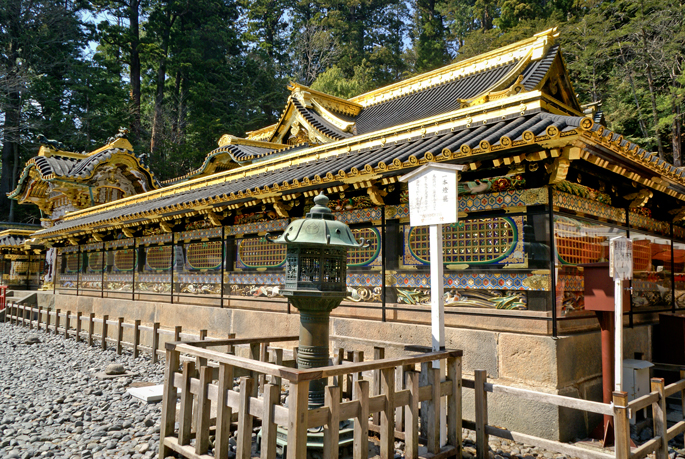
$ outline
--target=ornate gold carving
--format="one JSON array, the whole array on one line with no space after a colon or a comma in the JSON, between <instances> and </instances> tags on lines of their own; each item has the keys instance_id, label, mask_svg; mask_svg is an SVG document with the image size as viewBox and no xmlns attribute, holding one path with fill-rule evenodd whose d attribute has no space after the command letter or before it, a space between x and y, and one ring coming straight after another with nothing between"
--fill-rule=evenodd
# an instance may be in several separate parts
<instances>
[{"instance_id":1,"label":"ornate gold carving","mask_svg":"<svg viewBox=\"0 0 685 459\"><path fill-rule=\"evenodd\" d=\"M131 228L123 227L122 229L122 233L128 238L130 238L134 237L134 232Z\"/></svg>"},{"instance_id":2,"label":"ornate gold carving","mask_svg":"<svg viewBox=\"0 0 685 459\"><path fill-rule=\"evenodd\" d=\"M649 200L653 197L653 192L646 189L642 189L637 192L629 194L624 196L624 198L631 201L628 208L637 208L645 206Z\"/></svg>"},{"instance_id":3,"label":"ornate gold carving","mask_svg":"<svg viewBox=\"0 0 685 459\"><path fill-rule=\"evenodd\" d=\"M552 164L546 165L547 171L551 173L549 184L553 184L558 183L566 179L567 174L570 166L570 160L566 158L562 157L557 157Z\"/></svg>"},{"instance_id":4,"label":"ornate gold carving","mask_svg":"<svg viewBox=\"0 0 685 459\"><path fill-rule=\"evenodd\" d=\"M367 192L371 200L375 205L380 206L385 205L383 198L389 193L385 190L380 189L375 185L368 188Z\"/></svg>"},{"instance_id":5,"label":"ornate gold carving","mask_svg":"<svg viewBox=\"0 0 685 459\"><path fill-rule=\"evenodd\" d=\"M293 208L297 201L293 201L288 204L281 201L273 202L273 207L279 217L284 218L289 218L289 211Z\"/></svg>"},{"instance_id":6,"label":"ornate gold carving","mask_svg":"<svg viewBox=\"0 0 685 459\"><path fill-rule=\"evenodd\" d=\"M522 282L524 286L532 290L550 290L550 277L547 275L533 275L524 279Z\"/></svg>"},{"instance_id":7,"label":"ornate gold carving","mask_svg":"<svg viewBox=\"0 0 685 459\"><path fill-rule=\"evenodd\" d=\"M277 143L273 143L264 141L260 141L242 138L228 134L225 134L219 139L218 144L220 147L230 145L241 145L258 147L262 148L277 149L282 149L287 147L287 145Z\"/></svg>"}]
</instances>

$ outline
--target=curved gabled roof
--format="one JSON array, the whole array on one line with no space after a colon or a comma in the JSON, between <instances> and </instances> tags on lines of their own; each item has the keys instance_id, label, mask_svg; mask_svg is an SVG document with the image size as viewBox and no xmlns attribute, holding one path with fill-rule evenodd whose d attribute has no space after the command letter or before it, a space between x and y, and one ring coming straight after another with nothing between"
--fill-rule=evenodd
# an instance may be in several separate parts
<instances>
[{"instance_id":1,"label":"curved gabled roof","mask_svg":"<svg viewBox=\"0 0 685 459\"><path fill-rule=\"evenodd\" d=\"M85 180L92 176L99 165L108 161L115 155L124 155L127 161L146 175L152 189L159 187L153 174L131 151L121 148L105 148L83 157L68 157L60 155L59 152L49 156L37 156L30 159L26 164L21 174L16 188L8 194L9 199L16 198L21 194L32 169L38 170L40 180L49 181L58 178L62 179Z\"/></svg>"}]
</instances>

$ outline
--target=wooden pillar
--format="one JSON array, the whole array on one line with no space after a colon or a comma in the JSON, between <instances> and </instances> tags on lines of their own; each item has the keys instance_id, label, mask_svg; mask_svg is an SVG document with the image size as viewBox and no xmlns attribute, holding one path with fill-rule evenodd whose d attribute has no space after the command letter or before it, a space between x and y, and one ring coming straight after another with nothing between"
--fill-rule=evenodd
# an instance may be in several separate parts
<instances>
[{"instance_id":1,"label":"wooden pillar","mask_svg":"<svg viewBox=\"0 0 685 459\"><path fill-rule=\"evenodd\" d=\"M82 319L82 312L78 311L77 313L76 320L76 342L80 342L81 340Z\"/></svg>"},{"instance_id":2,"label":"wooden pillar","mask_svg":"<svg viewBox=\"0 0 685 459\"><path fill-rule=\"evenodd\" d=\"M264 396L263 401L262 433L261 448L261 459L276 459L277 435L277 426L274 420L274 406L280 404L280 387L272 384L265 384L263 392ZM325 435L324 440L325 443Z\"/></svg>"},{"instance_id":3,"label":"wooden pillar","mask_svg":"<svg viewBox=\"0 0 685 459\"><path fill-rule=\"evenodd\" d=\"M395 367L385 368L381 371L381 390L385 397L385 408L380 414L380 455L381 459L394 459L394 438L395 386Z\"/></svg>"},{"instance_id":4,"label":"wooden pillar","mask_svg":"<svg viewBox=\"0 0 685 459\"><path fill-rule=\"evenodd\" d=\"M224 458L228 457L229 448L230 428L232 414L232 410L228 405L228 390L233 390L233 367L224 363L220 363L219 372L217 406L216 431L215 450L215 458Z\"/></svg>"},{"instance_id":5,"label":"wooden pillar","mask_svg":"<svg viewBox=\"0 0 685 459\"><path fill-rule=\"evenodd\" d=\"M122 351L123 329L123 324L124 318L122 317L118 317L117 322L117 332L116 347L116 351L118 355L121 355Z\"/></svg>"},{"instance_id":6,"label":"wooden pillar","mask_svg":"<svg viewBox=\"0 0 685 459\"><path fill-rule=\"evenodd\" d=\"M159 457L164 458L171 454L172 450L164 444L165 437L172 436L174 432L177 397L177 390L174 384L174 375L178 369L180 357L180 353L174 350L166 350L166 357L165 379L162 406L162 411L160 423L160 436Z\"/></svg>"},{"instance_id":7,"label":"wooden pillar","mask_svg":"<svg viewBox=\"0 0 685 459\"><path fill-rule=\"evenodd\" d=\"M289 410L287 448L287 459L306 459L307 455L307 448L306 444L307 440L308 406L308 395L309 381L295 382L297 381L290 381ZM238 456L237 459L242 459Z\"/></svg>"},{"instance_id":8,"label":"wooden pillar","mask_svg":"<svg viewBox=\"0 0 685 459\"><path fill-rule=\"evenodd\" d=\"M655 454L655 459L668 459L667 421L666 400L664 389L664 378L651 378L651 391L659 393L659 400L653 403L652 404L652 410L654 426L654 437L661 437L662 440L660 444L656 449Z\"/></svg>"},{"instance_id":9,"label":"wooden pillar","mask_svg":"<svg viewBox=\"0 0 685 459\"><path fill-rule=\"evenodd\" d=\"M60 321L60 316L61 310L56 308L55 323L54 335L57 335L58 333Z\"/></svg>"},{"instance_id":10,"label":"wooden pillar","mask_svg":"<svg viewBox=\"0 0 685 459\"><path fill-rule=\"evenodd\" d=\"M137 318L134 322L133 339L133 358L137 358L139 354L140 336L140 326L141 320Z\"/></svg>"},{"instance_id":11,"label":"wooden pillar","mask_svg":"<svg viewBox=\"0 0 685 459\"><path fill-rule=\"evenodd\" d=\"M158 359L157 351L159 347L159 333L160 323L156 321L153 325L152 334L152 363L157 363Z\"/></svg>"},{"instance_id":12,"label":"wooden pillar","mask_svg":"<svg viewBox=\"0 0 685 459\"><path fill-rule=\"evenodd\" d=\"M67 311L65 315L65 319L64 336L65 339L69 337L70 319L71 311Z\"/></svg>"},{"instance_id":13,"label":"wooden pillar","mask_svg":"<svg viewBox=\"0 0 685 459\"><path fill-rule=\"evenodd\" d=\"M488 422L487 403L487 393L484 386L487 379L487 372L484 370L475 370L474 374L475 378L475 407L476 429L476 447L478 459L488 459L488 435L485 428Z\"/></svg>"},{"instance_id":14,"label":"wooden pillar","mask_svg":"<svg viewBox=\"0 0 685 459\"><path fill-rule=\"evenodd\" d=\"M627 407L628 401L628 394L625 392L613 392L612 397L614 413L614 429L615 445L616 459L629 459L631 454L630 449L630 436L629 411Z\"/></svg>"},{"instance_id":15,"label":"wooden pillar","mask_svg":"<svg viewBox=\"0 0 685 459\"><path fill-rule=\"evenodd\" d=\"M405 371L405 386L409 391L409 399L408 404L405 409L405 459L418 459L419 433L419 407L420 403L419 384L419 373L413 370Z\"/></svg>"},{"instance_id":16,"label":"wooden pillar","mask_svg":"<svg viewBox=\"0 0 685 459\"><path fill-rule=\"evenodd\" d=\"M93 345L94 323L95 325L95 314L93 313L89 313L88 335L88 345L91 346Z\"/></svg>"},{"instance_id":17,"label":"wooden pillar","mask_svg":"<svg viewBox=\"0 0 685 459\"><path fill-rule=\"evenodd\" d=\"M107 342L108 326L107 322L109 317L108 315L103 315L102 331L101 340L101 349L106 351L107 347Z\"/></svg>"},{"instance_id":18,"label":"wooden pillar","mask_svg":"<svg viewBox=\"0 0 685 459\"><path fill-rule=\"evenodd\" d=\"M329 417L324 428L324 446L323 457L326 459L338 459L339 453L339 433L340 417L339 413L340 409L340 394L341 388L337 386L326 386L324 397L324 404L329 410Z\"/></svg>"},{"instance_id":19,"label":"wooden pillar","mask_svg":"<svg viewBox=\"0 0 685 459\"><path fill-rule=\"evenodd\" d=\"M207 366L207 359L205 358L200 357L196 357L196 364L197 368L202 368L203 366ZM199 331L199 340L202 341L206 339L207 335L207 329L203 329Z\"/></svg>"},{"instance_id":20,"label":"wooden pillar","mask_svg":"<svg viewBox=\"0 0 685 459\"><path fill-rule=\"evenodd\" d=\"M210 415L211 401L208 396L209 386L212 382L213 368L208 366L204 366L200 368L200 390L198 396L196 426L195 454L200 455L206 455L209 447L210 419Z\"/></svg>"},{"instance_id":21,"label":"wooden pillar","mask_svg":"<svg viewBox=\"0 0 685 459\"><path fill-rule=\"evenodd\" d=\"M254 379L250 377L240 377L240 391L237 440L236 455L236 459L250 459L251 455L253 417L249 413L250 398L253 391L253 387L255 383ZM288 447L289 451L291 446L289 443Z\"/></svg>"},{"instance_id":22,"label":"wooden pillar","mask_svg":"<svg viewBox=\"0 0 685 459\"><path fill-rule=\"evenodd\" d=\"M447 438L448 444L456 447L456 458L462 458L462 359L459 355L458 357L449 357L447 360L447 378L452 384L450 392L447 398Z\"/></svg>"},{"instance_id":23,"label":"wooden pillar","mask_svg":"<svg viewBox=\"0 0 685 459\"><path fill-rule=\"evenodd\" d=\"M373 395L376 396L381 394L381 369L373 370ZM382 360L385 356L385 349L381 347L374 347L374 360ZM380 413L376 411L373 415L373 424L377 426L380 425Z\"/></svg>"},{"instance_id":24,"label":"wooden pillar","mask_svg":"<svg viewBox=\"0 0 685 459\"><path fill-rule=\"evenodd\" d=\"M183 386L181 389L181 396L179 416L179 426L178 441L180 445L186 445L190 443L192 420L193 396L190 390L191 388L191 379L196 376L195 366L195 362L191 361L183 362Z\"/></svg>"},{"instance_id":25,"label":"wooden pillar","mask_svg":"<svg viewBox=\"0 0 685 459\"><path fill-rule=\"evenodd\" d=\"M360 405L358 416L354 422L353 459L364 459L368 458L368 443L369 395L369 381L357 380L354 384L353 392L357 395L355 399L359 401Z\"/></svg>"}]
</instances>

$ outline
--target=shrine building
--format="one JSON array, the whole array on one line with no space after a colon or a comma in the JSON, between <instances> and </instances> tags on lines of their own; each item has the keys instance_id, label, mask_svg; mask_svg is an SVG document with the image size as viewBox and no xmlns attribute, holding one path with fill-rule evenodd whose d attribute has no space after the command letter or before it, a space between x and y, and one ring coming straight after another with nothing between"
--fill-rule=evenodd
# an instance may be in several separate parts
<instances>
[{"instance_id":1,"label":"shrine building","mask_svg":"<svg viewBox=\"0 0 685 459\"><path fill-rule=\"evenodd\" d=\"M464 350L464 372L485 368L493 381L587 399L602 400L599 327L584 285L591 276L608 276L609 239L621 235L634 239L634 272L625 319L625 358L660 359L653 351L658 316L673 313L685 307L685 169L677 168L607 128L598 105L580 106L569 77L555 28L519 42L346 100L293 83L279 121L242 137L225 134L196 171L162 184L140 163L123 137L95 152L83 155L45 147L28 163L11 198L38 205L46 216L45 227L30 238L55 254L48 262L55 273L45 284L56 293L55 304L76 311L174 325L219 336L233 332L241 336L297 334L297 312L279 292L284 283L285 247L267 242L266 233L276 235L313 207L313 197L324 191L337 219L350 225L355 236L371 243L348 254L346 299L331 315L332 338L341 344L359 339L430 345L430 266L428 227L410 227L407 185L398 178L429 162L466 165L459 178L459 222L443 227L446 346ZM569 409L515 403L504 395L492 396L490 423L563 441L584 436L602 419Z\"/></svg>"}]
</instances>

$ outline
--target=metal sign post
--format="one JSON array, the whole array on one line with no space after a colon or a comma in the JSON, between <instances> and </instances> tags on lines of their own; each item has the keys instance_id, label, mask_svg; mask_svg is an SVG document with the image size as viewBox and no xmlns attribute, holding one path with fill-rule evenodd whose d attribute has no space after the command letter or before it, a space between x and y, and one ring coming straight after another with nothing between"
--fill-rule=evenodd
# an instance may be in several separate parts
<instances>
[{"instance_id":1,"label":"metal sign post","mask_svg":"<svg viewBox=\"0 0 685 459\"><path fill-rule=\"evenodd\" d=\"M615 333L615 356L614 375L615 391L622 391L623 363L623 281L631 279L633 274L633 244L632 240L625 237L617 237L610 240L610 275L614 280L615 313L614 311L615 323L614 327Z\"/></svg>"},{"instance_id":2,"label":"metal sign post","mask_svg":"<svg viewBox=\"0 0 685 459\"><path fill-rule=\"evenodd\" d=\"M445 348L444 315L444 293L442 225L456 223L458 216L458 209L457 172L464 169L464 165L429 163L399 179L408 183L409 191L410 225L414 227L419 226L429 226L430 246L432 349L437 351ZM439 361L434 361L432 366L439 369Z\"/></svg>"}]
</instances>

